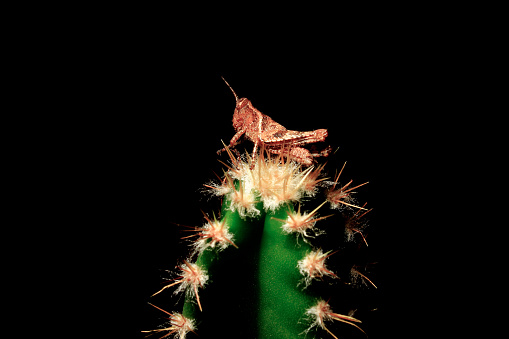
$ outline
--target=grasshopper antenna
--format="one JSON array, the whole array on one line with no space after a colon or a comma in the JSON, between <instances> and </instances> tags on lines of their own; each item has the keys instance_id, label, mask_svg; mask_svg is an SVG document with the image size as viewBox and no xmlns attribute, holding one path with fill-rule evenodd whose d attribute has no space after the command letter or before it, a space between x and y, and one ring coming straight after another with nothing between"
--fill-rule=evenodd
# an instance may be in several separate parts
<instances>
[{"instance_id":1,"label":"grasshopper antenna","mask_svg":"<svg viewBox=\"0 0 509 339\"><path fill-rule=\"evenodd\" d=\"M230 89L235 97L235 100L238 101L238 97L234 90L232 88L226 80L221 76L222 79Z\"/></svg>"}]
</instances>

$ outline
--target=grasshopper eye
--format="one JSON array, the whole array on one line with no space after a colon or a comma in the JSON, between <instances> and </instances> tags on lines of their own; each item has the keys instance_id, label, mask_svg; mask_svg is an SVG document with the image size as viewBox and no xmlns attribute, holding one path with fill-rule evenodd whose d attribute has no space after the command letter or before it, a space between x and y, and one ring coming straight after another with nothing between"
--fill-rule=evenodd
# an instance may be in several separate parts
<instances>
[{"instance_id":1,"label":"grasshopper eye","mask_svg":"<svg viewBox=\"0 0 509 339\"><path fill-rule=\"evenodd\" d=\"M242 108L250 103L250 101L246 98L242 98L237 101L236 108L240 109L241 108Z\"/></svg>"}]
</instances>

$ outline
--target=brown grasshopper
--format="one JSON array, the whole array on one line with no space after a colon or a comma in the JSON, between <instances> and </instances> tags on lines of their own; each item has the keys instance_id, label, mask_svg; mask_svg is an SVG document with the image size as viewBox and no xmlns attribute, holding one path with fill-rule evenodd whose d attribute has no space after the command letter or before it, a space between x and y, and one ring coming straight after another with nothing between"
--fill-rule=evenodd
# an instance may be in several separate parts
<instances>
[{"instance_id":1,"label":"brown grasshopper","mask_svg":"<svg viewBox=\"0 0 509 339\"><path fill-rule=\"evenodd\" d=\"M254 147L252 155L253 160L257 154L257 150L259 146L263 146L266 151L276 154L281 154L306 166L312 165L314 157L323 156L327 157L330 151L330 146L318 153L312 153L308 150L299 146L310 143L320 142L324 141L328 134L327 129L321 129L305 132L289 130L266 115L257 110L247 98L239 98L235 92L225 79L221 77L230 89L235 97L236 105L233 117L233 126L236 131L236 133L231 140L228 147L232 148L237 144L239 139L243 134L254 143ZM224 148L218 151L218 154L227 149ZM238 156L238 151L235 150Z\"/></svg>"}]
</instances>

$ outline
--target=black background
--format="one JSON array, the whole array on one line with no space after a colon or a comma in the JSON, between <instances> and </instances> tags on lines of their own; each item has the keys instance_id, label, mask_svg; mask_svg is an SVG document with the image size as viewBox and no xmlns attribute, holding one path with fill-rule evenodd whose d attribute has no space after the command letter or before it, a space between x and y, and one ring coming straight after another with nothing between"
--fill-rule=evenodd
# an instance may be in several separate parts
<instances>
[{"instance_id":1,"label":"black background","mask_svg":"<svg viewBox=\"0 0 509 339\"><path fill-rule=\"evenodd\" d=\"M18 30L22 37L10 36L15 43L5 51L13 58L4 66L14 75L6 89L15 121L4 126L12 134L5 147L16 155L11 163L20 178L13 181L16 191L10 203L19 204L20 241L35 239L38 246L20 244L21 254L30 261L18 266L29 274L21 279L31 284L14 295L30 294L17 315L24 324L47 314L44 324L67 334L88 331L95 337L141 338L140 330L156 328L162 315L146 303L160 286L162 270L171 269L186 249L173 222L194 226L202 223L200 207L210 214L219 203L205 200L199 190L221 167L214 152L232 137L233 96L220 77L224 76L241 97L248 97L258 109L292 130L329 129L328 143L340 149L327 165L332 172L348 160L344 176L358 182L371 182L359 190L359 199L373 207L367 239L380 261L376 274L378 315L366 322L369 337L412 337L416 333L433 335L470 328L472 316L484 310L473 306L471 292L480 289L475 285L465 294L459 289L474 276L486 281L484 261L477 272L458 265L474 263L465 254L477 257L482 243L493 247L482 222L467 230L461 217L469 219L476 210L487 214L484 187L497 187L498 177L475 178L483 168L491 169L488 153L479 146L482 140L489 140L486 150L493 148L500 117L487 115L501 110L490 105L503 95L491 75L500 80L498 20L482 21L492 15L461 12L462 8L389 8L381 10L372 6L353 11L316 6L312 9L283 7L280 12L254 6L243 10L229 6L220 14L202 7L187 11L176 8L161 10L132 7L97 8L91 7L52 16L33 14L39 21L9 26L8 35ZM44 310L59 306L65 319ZM460 205L467 213L459 213L454 203L463 197L468 199ZM451 327L452 318L470 323ZM471 234L472 242L457 238ZM459 243L469 248L456 249Z\"/></svg>"}]
</instances>

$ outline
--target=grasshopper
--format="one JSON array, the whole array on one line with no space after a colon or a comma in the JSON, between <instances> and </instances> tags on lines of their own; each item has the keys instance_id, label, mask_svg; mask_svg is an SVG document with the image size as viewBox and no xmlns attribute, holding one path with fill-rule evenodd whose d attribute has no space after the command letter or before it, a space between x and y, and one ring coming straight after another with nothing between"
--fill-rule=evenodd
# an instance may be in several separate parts
<instances>
[{"instance_id":1,"label":"grasshopper","mask_svg":"<svg viewBox=\"0 0 509 339\"><path fill-rule=\"evenodd\" d=\"M314 157L323 156L328 156L331 149L328 147L324 150L318 153L312 153L307 149L299 146L311 143L319 142L323 142L328 134L327 129L319 129L312 131L297 131L289 130L255 108L247 98L239 98L235 92L225 79L221 77L232 92L236 101L236 105L233 116L233 126L236 133L231 139L228 147L232 148L237 144L240 137L245 134L246 137L254 143L252 155L253 160L257 154L257 149L262 146L268 152L276 154L281 154L305 166L309 166L313 163ZM227 149L224 148L218 151L219 154ZM238 151L235 150L238 156Z\"/></svg>"}]
</instances>

